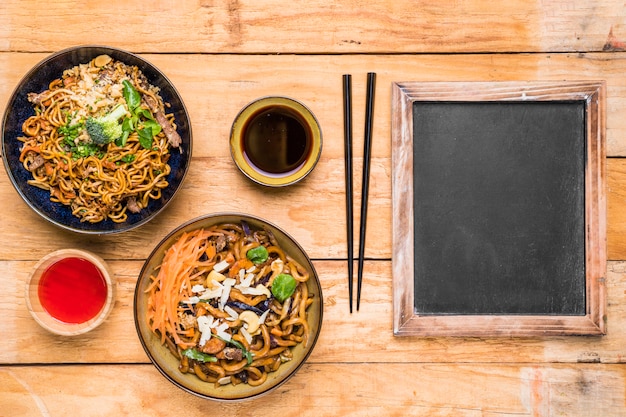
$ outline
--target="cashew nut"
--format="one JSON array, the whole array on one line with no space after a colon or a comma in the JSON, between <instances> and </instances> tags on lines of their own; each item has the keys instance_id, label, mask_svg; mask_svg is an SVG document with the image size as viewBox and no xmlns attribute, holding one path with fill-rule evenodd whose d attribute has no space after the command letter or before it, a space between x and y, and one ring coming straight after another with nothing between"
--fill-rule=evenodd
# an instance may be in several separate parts
<instances>
[{"instance_id":1,"label":"cashew nut","mask_svg":"<svg viewBox=\"0 0 626 417\"><path fill-rule=\"evenodd\" d=\"M239 319L240 319L247 324L247 331L251 334L255 333L259 328L260 325L259 318L253 311L245 310L239 314Z\"/></svg>"},{"instance_id":2,"label":"cashew nut","mask_svg":"<svg viewBox=\"0 0 626 417\"><path fill-rule=\"evenodd\" d=\"M223 282L226 278L227 277L223 274L214 270L211 270L211 271L207 277L207 287L211 288L214 287L212 283L214 279L217 282Z\"/></svg>"}]
</instances>

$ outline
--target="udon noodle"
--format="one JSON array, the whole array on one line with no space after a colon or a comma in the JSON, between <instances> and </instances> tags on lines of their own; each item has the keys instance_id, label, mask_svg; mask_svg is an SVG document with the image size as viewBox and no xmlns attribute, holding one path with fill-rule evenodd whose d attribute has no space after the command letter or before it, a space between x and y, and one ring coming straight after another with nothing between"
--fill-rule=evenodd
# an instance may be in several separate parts
<instances>
[{"instance_id":1,"label":"udon noodle","mask_svg":"<svg viewBox=\"0 0 626 417\"><path fill-rule=\"evenodd\" d=\"M184 233L165 253L159 268L153 273L148 290L148 309L147 322L150 328L179 360L181 373L194 373L201 380L220 385L245 383L254 386L263 384L270 373L277 370L283 363L292 360L292 347L308 343L309 327L307 320L307 309L312 304L314 295L308 292L307 282L309 275L308 271L279 247L271 232L264 230L251 230L247 223L236 224L223 224Z\"/></svg>"},{"instance_id":2,"label":"udon noodle","mask_svg":"<svg viewBox=\"0 0 626 417\"><path fill-rule=\"evenodd\" d=\"M65 70L61 77L52 81L46 91L27 95L36 112L23 123L22 130L25 136L17 138L23 142L19 161L33 175L28 184L50 191L50 200L70 207L72 214L82 221L94 223L109 219L115 222L125 222L129 213L139 213L153 199L160 199L162 190L168 186L170 148L179 146L180 142L173 116L165 114L166 105L161 98L159 89L151 84L136 66L129 66L106 55L102 55L87 63ZM124 106L125 137L105 144L95 143L86 129L86 119L106 116L119 105ZM129 82L138 97L137 107L130 106L124 90L124 81ZM141 137L142 128L152 123L147 143Z\"/></svg>"}]
</instances>

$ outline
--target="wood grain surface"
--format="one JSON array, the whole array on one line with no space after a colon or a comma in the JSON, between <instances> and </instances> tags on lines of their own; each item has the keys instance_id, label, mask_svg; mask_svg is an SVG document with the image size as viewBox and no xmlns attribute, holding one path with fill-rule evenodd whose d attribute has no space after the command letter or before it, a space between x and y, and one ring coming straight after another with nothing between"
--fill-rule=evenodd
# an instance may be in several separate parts
<instances>
[{"instance_id":1,"label":"wood grain surface","mask_svg":"<svg viewBox=\"0 0 626 417\"><path fill-rule=\"evenodd\" d=\"M525 0L408 1L404 0L286 2L277 0L159 0L141 5L127 2L6 0L0 4L0 112L19 81L30 68L54 51L81 44L105 44L138 53L161 69L177 87L189 111L193 132L193 160L184 185L168 209L148 224L121 235L90 237L59 230L34 213L19 197L1 166L0 180L0 417L27 416L211 415L358 416L626 416L626 150L626 7L623 1ZM397 81L562 81L606 81L607 198L606 335L601 337L393 337L391 84ZM298 240L314 261L322 283L325 309L322 333L308 362L290 382L268 395L250 402L226 404L199 399L171 385L152 365L137 339L133 315L134 288L142 264L160 239L178 225L199 215L224 211L250 212L276 223ZM270 94L288 95L305 103L319 119L324 139L320 163L302 183L283 189L266 189L249 182L234 166L228 148L229 129L238 111L251 100ZM107 321L88 335L66 338L47 333L29 316L24 297L28 275L38 260L53 250L75 247L89 249L108 261L118 281L115 306ZM342 74L353 74L355 219L358 224L367 72L377 72L365 269L360 312L348 313L343 143Z\"/></svg>"}]
</instances>

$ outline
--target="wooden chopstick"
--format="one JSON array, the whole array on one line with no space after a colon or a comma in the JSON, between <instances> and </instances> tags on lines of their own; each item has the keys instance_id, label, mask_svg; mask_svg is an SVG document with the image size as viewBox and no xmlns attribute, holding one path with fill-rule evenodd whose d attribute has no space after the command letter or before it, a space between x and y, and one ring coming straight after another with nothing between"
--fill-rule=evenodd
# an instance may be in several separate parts
<instances>
[{"instance_id":1,"label":"wooden chopstick","mask_svg":"<svg viewBox=\"0 0 626 417\"><path fill-rule=\"evenodd\" d=\"M357 293L356 310L359 311L364 259L366 227L368 199L371 152L371 145L373 121L374 97L375 89L376 73L369 72L367 78L366 112L365 117L365 127L364 144L363 167L361 205L360 230L358 267L357 288Z\"/></svg>"},{"instance_id":2,"label":"wooden chopstick","mask_svg":"<svg viewBox=\"0 0 626 417\"><path fill-rule=\"evenodd\" d=\"M349 308L351 314L353 310L353 218L353 189L352 176L353 176L352 161L352 86L350 74L343 74L343 98L344 120L345 174L346 196L347 249L348 282L349 294Z\"/></svg>"}]
</instances>

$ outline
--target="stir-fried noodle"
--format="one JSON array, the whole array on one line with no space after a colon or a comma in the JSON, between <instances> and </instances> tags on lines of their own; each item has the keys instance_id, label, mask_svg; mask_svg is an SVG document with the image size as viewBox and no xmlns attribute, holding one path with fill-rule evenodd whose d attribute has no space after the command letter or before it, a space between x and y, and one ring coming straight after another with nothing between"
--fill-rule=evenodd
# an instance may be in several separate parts
<instances>
[{"instance_id":1,"label":"stir-fried noodle","mask_svg":"<svg viewBox=\"0 0 626 417\"><path fill-rule=\"evenodd\" d=\"M283 363L292 359L292 347L302 343L307 345L309 333L307 310L313 301L313 294L309 293L307 285L309 272L281 249L270 232L265 230L251 230L246 223L238 224L224 224L184 233L167 251L148 288L148 324L152 330L180 361L180 370L184 373L193 373L202 380L220 385L246 383L255 387L266 381L269 373L277 370Z\"/></svg>"},{"instance_id":2,"label":"stir-fried noodle","mask_svg":"<svg viewBox=\"0 0 626 417\"><path fill-rule=\"evenodd\" d=\"M70 207L73 214L82 221L94 223L109 219L115 222L125 222L129 212L136 213L145 208L151 199L160 199L162 190L169 185L166 178L170 171L168 163L170 148L179 146L180 142L173 116L164 114L166 106L159 94L159 89L151 85L136 66L129 66L106 55L102 55L88 62L66 70L60 78L53 80L46 91L27 95L35 109L35 114L23 123L22 130L25 136L19 138L23 143L20 160L33 177L29 184L50 191L50 200ZM124 127L124 134L106 143L96 142L86 128L87 120L105 117L121 105L123 117L116 120L118 132ZM124 81L130 85L125 91Z\"/></svg>"}]
</instances>

